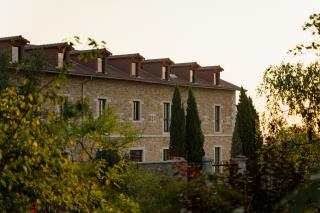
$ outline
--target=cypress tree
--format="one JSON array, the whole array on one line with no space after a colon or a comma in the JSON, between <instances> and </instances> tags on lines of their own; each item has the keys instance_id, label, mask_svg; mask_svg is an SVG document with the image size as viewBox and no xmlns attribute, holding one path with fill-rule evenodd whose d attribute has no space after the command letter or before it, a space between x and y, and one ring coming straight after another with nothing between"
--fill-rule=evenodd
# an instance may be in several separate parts
<instances>
[{"instance_id":1,"label":"cypress tree","mask_svg":"<svg viewBox=\"0 0 320 213\"><path fill-rule=\"evenodd\" d=\"M173 157L185 157L185 115L183 106L181 102L181 97L179 88L176 85L174 92L172 100L171 113L170 135L170 145L169 147L170 151L170 155Z\"/></svg>"},{"instance_id":2,"label":"cypress tree","mask_svg":"<svg viewBox=\"0 0 320 213\"><path fill-rule=\"evenodd\" d=\"M204 136L201 129L201 122L199 118L197 106L195 98L191 89L192 88L189 88L188 95L187 107L186 124L186 158L188 162L193 163L201 163L204 155L204 151L203 147L204 143Z\"/></svg>"},{"instance_id":3,"label":"cypress tree","mask_svg":"<svg viewBox=\"0 0 320 213\"><path fill-rule=\"evenodd\" d=\"M233 134L232 143L231 155L233 157L237 155L244 155L250 159L257 159L257 152L260 148L262 143L261 133L259 125L259 118L258 114L253 105L251 98L246 95L245 90L241 87L240 93L239 102L237 106L237 113L235 127Z\"/></svg>"}]
</instances>

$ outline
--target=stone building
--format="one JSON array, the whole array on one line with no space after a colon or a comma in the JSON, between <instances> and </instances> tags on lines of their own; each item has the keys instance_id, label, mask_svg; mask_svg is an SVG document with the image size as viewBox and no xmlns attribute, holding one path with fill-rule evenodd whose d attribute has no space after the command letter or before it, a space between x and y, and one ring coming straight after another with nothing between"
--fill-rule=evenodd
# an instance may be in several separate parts
<instances>
[{"instance_id":1,"label":"stone building","mask_svg":"<svg viewBox=\"0 0 320 213\"><path fill-rule=\"evenodd\" d=\"M18 62L27 56L29 52L39 48L43 51L54 66L46 68L43 82L54 77L58 71L57 68L63 66L63 61L68 59L76 66L67 73L69 80L61 95L67 96L71 101L87 97L92 111L97 117L105 107L109 106L115 109L120 121L130 122L142 130L141 137L133 143L129 151L132 160L147 162L168 160L170 113L171 101L175 85L179 85L183 101L186 105L188 87L192 87L197 103L203 131L205 138L204 148L206 157L212 159L217 163L230 159L231 142L236 111L235 103L238 87L220 78L223 68L219 66L201 66L195 62L187 63L175 63L168 58L154 59L146 59L139 54L113 55L106 49L99 49L100 57L84 62L78 60L78 55L87 53L92 50L74 50L65 43L61 43L41 45L31 45L28 40L20 36L0 38L0 51L6 51L12 58L12 62Z\"/></svg>"}]
</instances>

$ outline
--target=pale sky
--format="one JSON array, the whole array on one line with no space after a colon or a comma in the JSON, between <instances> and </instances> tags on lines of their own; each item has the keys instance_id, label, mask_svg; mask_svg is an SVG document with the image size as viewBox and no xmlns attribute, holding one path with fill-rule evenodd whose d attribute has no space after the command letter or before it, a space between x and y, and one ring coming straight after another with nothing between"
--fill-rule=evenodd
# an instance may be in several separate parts
<instances>
[{"instance_id":1,"label":"pale sky","mask_svg":"<svg viewBox=\"0 0 320 213\"><path fill-rule=\"evenodd\" d=\"M114 54L133 53L138 52L146 58L158 58L169 57L176 63L195 61L204 66L213 65L221 65L224 69L222 75L223 79L240 86L245 86L260 112L262 109L260 100L256 99L255 89L260 82L265 68L271 64L278 64L285 58L287 50L304 41L310 40L309 34L302 31L301 27L311 13L319 12L320 6L320 0L163 0L0 0L1 4L0 23L0 37L6 36L21 35L35 44L52 43L59 42L66 38L70 38L76 35L83 39L91 37L99 41L106 40L108 50Z\"/></svg>"}]
</instances>

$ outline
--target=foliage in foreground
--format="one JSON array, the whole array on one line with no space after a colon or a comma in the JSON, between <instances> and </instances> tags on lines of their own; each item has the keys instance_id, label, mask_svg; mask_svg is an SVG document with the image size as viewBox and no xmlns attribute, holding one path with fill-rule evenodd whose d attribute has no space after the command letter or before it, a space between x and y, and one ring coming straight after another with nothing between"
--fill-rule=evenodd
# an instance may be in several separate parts
<instances>
[{"instance_id":1,"label":"foliage in foreground","mask_svg":"<svg viewBox=\"0 0 320 213\"><path fill-rule=\"evenodd\" d=\"M21 64L14 66L9 66L8 57L1 53L0 73L6 74L1 82L0 101L0 212L27 212L32 210L42 212L139 212L139 205L130 197L119 190L119 185L123 180L123 176L127 163L123 160L115 161L112 166L106 157L95 157L96 150L113 150L121 156L128 143L136 139L137 131L128 125L119 125L113 113L109 112L95 120L89 111L84 99L74 103L68 103L57 93L65 76L61 73L55 80L46 85L41 85L38 78L41 74L43 60L38 61L37 51ZM62 105L63 112L58 113L47 106ZM119 135L119 138L110 138L111 134Z\"/></svg>"}]
</instances>

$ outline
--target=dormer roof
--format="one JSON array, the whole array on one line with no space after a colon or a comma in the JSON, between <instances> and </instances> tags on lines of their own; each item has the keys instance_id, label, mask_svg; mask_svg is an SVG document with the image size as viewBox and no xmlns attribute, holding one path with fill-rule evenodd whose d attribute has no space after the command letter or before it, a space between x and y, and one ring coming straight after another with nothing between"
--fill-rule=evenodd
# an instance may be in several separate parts
<instances>
[{"instance_id":1,"label":"dormer roof","mask_svg":"<svg viewBox=\"0 0 320 213\"><path fill-rule=\"evenodd\" d=\"M126 58L136 59L140 61L146 59L138 53L134 53L132 54L127 54L117 55L113 55L109 56L109 59L128 59Z\"/></svg>"},{"instance_id":2,"label":"dormer roof","mask_svg":"<svg viewBox=\"0 0 320 213\"><path fill-rule=\"evenodd\" d=\"M85 54L91 53L95 51L100 52L98 53L103 53L108 56L113 54L105 48L100 48L102 49L95 49L79 50L74 50L70 51L70 55Z\"/></svg>"},{"instance_id":3,"label":"dormer roof","mask_svg":"<svg viewBox=\"0 0 320 213\"><path fill-rule=\"evenodd\" d=\"M172 67L189 67L197 69L200 67L202 67L196 62L187 62L185 63L177 63L172 65Z\"/></svg>"},{"instance_id":4,"label":"dormer roof","mask_svg":"<svg viewBox=\"0 0 320 213\"><path fill-rule=\"evenodd\" d=\"M169 58L159 58L155 59L147 59L141 62L144 63L158 63L160 62L172 65L173 64L175 63Z\"/></svg>"},{"instance_id":5,"label":"dormer roof","mask_svg":"<svg viewBox=\"0 0 320 213\"><path fill-rule=\"evenodd\" d=\"M203 66L197 69L201 71L203 70L204 71L207 71L220 72L225 70L219 65L216 66Z\"/></svg>"},{"instance_id":6,"label":"dormer roof","mask_svg":"<svg viewBox=\"0 0 320 213\"><path fill-rule=\"evenodd\" d=\"M19 35L17 36L4 37L0 38L0 41L10 41L15 42L13 41L18 41L28 44L26 43L30 43L31 42L23 37L24 36Z\"/></svg>"}]
</instances>

